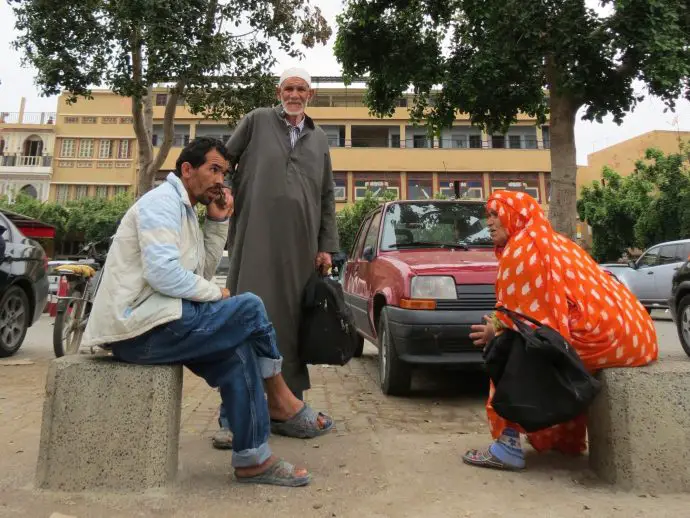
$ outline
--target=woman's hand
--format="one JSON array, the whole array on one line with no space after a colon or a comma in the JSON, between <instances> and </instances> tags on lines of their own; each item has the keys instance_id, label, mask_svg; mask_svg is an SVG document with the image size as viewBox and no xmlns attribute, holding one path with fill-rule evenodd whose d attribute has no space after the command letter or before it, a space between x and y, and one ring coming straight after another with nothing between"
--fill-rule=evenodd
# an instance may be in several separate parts
<instances>
[{"instance_id":1,"label":"woman's hand","mask_svg":"<svg viewBox=\"0 0 690 518\"><path fill-rule=\"evenodd\" d=\"M485 315L484 318L486 324L471 325L472 332L469 336L475 346L485 346L495 337L495 331L490 317Z\"/></svg>"}]
</instances>

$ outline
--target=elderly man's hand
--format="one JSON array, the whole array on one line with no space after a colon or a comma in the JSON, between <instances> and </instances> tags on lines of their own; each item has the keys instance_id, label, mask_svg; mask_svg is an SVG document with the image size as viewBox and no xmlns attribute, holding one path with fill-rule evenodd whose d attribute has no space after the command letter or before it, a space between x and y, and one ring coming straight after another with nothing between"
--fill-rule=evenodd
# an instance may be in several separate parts
<instances>
[{"instance_id":1,"label":"elderly man's hand","mask_svg":"<svg viewBox=\"0 0 690 518\"><path fill-rule=\"evenodd\" d=\"M332 265L332 257L330 253L326 252L319 252L315 259L315 268L325 274Z\"/></svg>"},{"instance_id":2,"label":"elderly man's hand","mask_svg":"<svg viewBox=\"0 0 690 518\"><path fill-rule=\"evenodd\" d=\"M215 200L207 206L207 213L209 217L215 220L224 220L228 218L233 214L234 208L234 199L229 188L224 186L223 190L224 198L220 202Z\"/></svg>"}]
</instances>

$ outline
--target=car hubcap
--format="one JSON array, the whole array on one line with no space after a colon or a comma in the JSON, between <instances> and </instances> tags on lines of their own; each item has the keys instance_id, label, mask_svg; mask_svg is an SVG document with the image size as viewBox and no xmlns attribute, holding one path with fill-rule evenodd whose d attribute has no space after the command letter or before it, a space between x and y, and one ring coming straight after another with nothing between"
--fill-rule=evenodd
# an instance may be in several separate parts
<instances>
[{"instance_id":1,"label":"car hubcap","mask_svg":"<svg viewBox=\"0 0 690 518\"><path fill-rule=\"evenodd\" d=\"M686 345L690 345L690 305L684 308L681 319L681 328L684 341Z\"/></svg>"},{"instance_id":2,"label":"car hubcap","mask_svg":"<svg viewBox=\"0 0 690 518\"><path fill-rule=\"evenodd\" d=\"M7 348L11 349L17 346L22 337L26 323L26 310L21 298L17 295L12 295L7 300L4 306L0 311L0 338Z\"/></svg>"}]
</instances>

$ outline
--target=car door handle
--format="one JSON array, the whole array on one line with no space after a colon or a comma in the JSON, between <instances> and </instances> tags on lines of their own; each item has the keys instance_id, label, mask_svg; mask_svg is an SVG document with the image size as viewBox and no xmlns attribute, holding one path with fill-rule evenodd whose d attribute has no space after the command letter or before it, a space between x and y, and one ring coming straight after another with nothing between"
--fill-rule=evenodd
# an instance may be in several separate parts
<instances>
[{"instance_id":1,"label":"car door handle","mask_svg":"<svg viewBox=\"0 0 690 518\"><path fill-rule=\"evenodd\" d=\"M652 275L655 273L651 271L650 271L646 274L648 275Z\"/></svg>"}]
</instances>

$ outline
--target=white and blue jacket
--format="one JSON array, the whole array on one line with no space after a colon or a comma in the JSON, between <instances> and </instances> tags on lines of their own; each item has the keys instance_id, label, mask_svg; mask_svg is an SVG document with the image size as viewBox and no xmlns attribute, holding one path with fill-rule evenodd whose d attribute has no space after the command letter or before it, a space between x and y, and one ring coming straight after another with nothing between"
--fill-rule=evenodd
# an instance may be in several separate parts
<instances>
[{"instance_id":1,"label":"white and blue jacket","mask_svg":"<svg viewBox=\"0 0 690 518\"><path fill-rule=\"evenodd\" d=\"M180 179L171 172L163 184L145 194L127 212L122 220L108 254L100 287L96 296L83 339L83 346L101 345L136 337L159 325L181 318L183 299L202 302L221 300L221 289L211 280L220 261L228 233L228 222L205 221L202 232L195 213Z\"/></svg>"}]
</instances>

